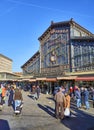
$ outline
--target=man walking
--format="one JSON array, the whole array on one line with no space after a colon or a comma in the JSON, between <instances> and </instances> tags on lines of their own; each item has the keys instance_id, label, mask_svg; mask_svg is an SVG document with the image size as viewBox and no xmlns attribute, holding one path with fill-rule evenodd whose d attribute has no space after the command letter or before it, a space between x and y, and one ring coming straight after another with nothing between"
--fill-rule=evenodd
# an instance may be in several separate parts
<instances>
[{"instance_id":1,"label":"man walking","mask_svg":"<svg viewBox=\"0 0 94 130\"><path fill-rule=\"evenodd\" d=\"M87 111L90 107L89 102L89 90L88 92L87 88L85 88L84 95L85 101L86 109Z\"/></svg>"},{"instance_id":2,"label":"man walking","mask_svg":"<svg viewBox=\"0 0 94 130\"><path fill-rule=\"evenodd\" d=\"M65 98L64 93L63 95L62 90L63 89L59 88L57 93L56 94L54 98L55 99L55 103L56 113L56 118L59 119L59 118L62 119L64 118L64 109L66 101Z\"/></svg>"},{"instance_id":3,"label":"man walking","mask_svg":"<svg viewBox=\"0 0 94 130\"><path fill-rule=\"evenodd\" d=\"M17 112L21 112L20 110L16 110L18 109L16 108L20 106L22 101L23 101L23 99L21 91L19 87L18 86L15 90L14 95L15 109L15 113Z\"/></svg>"},{"instance_id":4,"label":"man walking","mask_svg":"<svg viewBox=\"0 0 94 130\"><path fill-rule=\"evenodd\" d=\"M40 93L40 88L37 84L36 92L37 94L37 101L39 99Z\"/></svg>"}]
</instances>

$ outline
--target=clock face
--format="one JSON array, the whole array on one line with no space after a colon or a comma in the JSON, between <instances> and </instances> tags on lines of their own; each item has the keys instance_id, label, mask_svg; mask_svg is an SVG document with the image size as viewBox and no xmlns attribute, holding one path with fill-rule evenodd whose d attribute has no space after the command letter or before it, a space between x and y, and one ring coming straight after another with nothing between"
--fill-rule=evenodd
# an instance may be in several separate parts
<instances>
[{"instance_id":1,"label":"clock face","mask_svg":"<svg viewBox=\"0 0 94 130\"><path fill-rule=\"evenodd\" d=\"M54 49L51 53L50 61L53 62L57 61L56 60L56 56L55 51Z\"/></svg>"},{"instance_id":2,"label":"clock face","mask_svg":"<svg viewBox=\"0 0 94 130\"><path fill-rule=\"evenodd\" d=\"M55 61L55 56L51 56L51 60L50 58L51 62L53 62Z\"/></svg>"}]
</instances>

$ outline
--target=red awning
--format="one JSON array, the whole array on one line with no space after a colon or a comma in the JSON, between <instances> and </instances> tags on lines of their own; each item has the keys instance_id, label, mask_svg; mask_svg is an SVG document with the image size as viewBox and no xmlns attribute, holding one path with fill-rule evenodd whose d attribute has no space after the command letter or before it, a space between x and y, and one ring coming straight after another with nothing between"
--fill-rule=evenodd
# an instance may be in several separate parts
<instances>
[{"instance_id":1,"label":"red awning","mask_svg":"<svg viewBox=\"0 0 94 130\"><path fill-rule=\"evenodd\" d=\"M78 77L74 80L77 81L94 81L94 77Z\"/></svg>"}]
</instances>

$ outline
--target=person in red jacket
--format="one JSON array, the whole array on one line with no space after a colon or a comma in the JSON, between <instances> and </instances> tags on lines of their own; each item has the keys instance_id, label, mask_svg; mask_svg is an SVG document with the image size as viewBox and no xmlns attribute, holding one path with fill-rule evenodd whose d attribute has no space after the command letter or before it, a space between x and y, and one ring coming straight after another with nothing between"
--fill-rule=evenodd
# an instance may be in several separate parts
<instances>
[{"instance_id":1,"label":"person in red jacket","mask_svg":"<svg viewBox=\"0 0 94 130\"><path fill-rule=\"evenodd\" d=\"M3 86L2 89L2 106L5 102L5 98L6 94L7 86Z\"/></svg>"},{"instance_id":2,"label":"person in red jacket","mask_svg":"<svg viewBox=\"0 0 94 130\"><path fill-rule=\"evenodd\" d=\"M65 99L66 101L64 114L66 117L69 117L71 113L70 112L70 100L71 98L69 93L65 93Z\"/></svg>"}]
</instances>

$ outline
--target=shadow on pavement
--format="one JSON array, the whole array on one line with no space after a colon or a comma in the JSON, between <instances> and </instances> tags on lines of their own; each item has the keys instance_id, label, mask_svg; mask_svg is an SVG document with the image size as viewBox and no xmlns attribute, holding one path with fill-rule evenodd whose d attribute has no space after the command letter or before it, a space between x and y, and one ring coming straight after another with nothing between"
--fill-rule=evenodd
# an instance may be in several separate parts
<instances>
[{"instance_id":1,"label":"shadow on pavement","mask_svg":"<svg viewBox=\"0 0 94 130\"><path fill-rule=\"evenodd\" d=\"M49 106L45 105L44 106L40 104L37 104L39 108L40 108L53 117L55 117L54 110L54 109Z\"/></svg>"},{"instance_id":2,"label":"shadow on pavement","mask_svg":"<svg viewBox=\"0 0 94 130\"><path fill-rule=\"evenodd\" d=\"M28 97L34 100L35 100L34 95L28 95Z\"/></svg>"},{"instance_id":3,"label":"shadow on pavement","mask_svg":"<svg viewBox=\"0 0 94 130\"><path fill-rule=\"evenodd\" d=\"M10 128L7 120L0 119L0 130L10 130Z\"/></svg>"},{"instance_id":4,"label":"shadow on pavement","mask_svg":"<svg viewBox=\"0 0 94 130\"><path fill-rule=\"evenodd\" d=\"M74 108L72 105L71 110L72 110L71 115L72 113L71 117L67 118L65 117L62 121L61 119L61 123L71 130L94 130L94 113L93 115L88 113L87 114L88 110L87 112L85 111L79 110L81 109L77 110L74 105Z\"/></svg>"},{"instance_id":5,"label":"shadow on pavement","mask_svg":"<svg viewBox=\"0 0 94 130\"><path fill-rule=\"evenodd\" d=\"M54 109L47 105L45 105L46 108L53 113L55 112L55 109Z\"/></svg>"},{"instance_id":6,"label":"shadow on pavement","mask_svg":"<svg viewBox=\"0 0 94 130\"><path fill-rule=\"evenodd\" d=\"M54 101L54 98L52 97L45 97L48 99Z\"/></svg>"}]
</instances>

